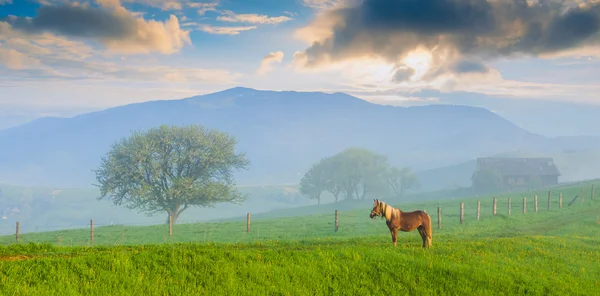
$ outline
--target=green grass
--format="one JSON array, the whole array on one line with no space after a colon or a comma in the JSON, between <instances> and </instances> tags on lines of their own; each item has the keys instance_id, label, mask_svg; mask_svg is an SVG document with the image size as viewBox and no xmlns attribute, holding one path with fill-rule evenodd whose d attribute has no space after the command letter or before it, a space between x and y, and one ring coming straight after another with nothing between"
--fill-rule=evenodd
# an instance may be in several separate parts
<instances>
[{"instance_id":1,"label":"green grass","mask_svg":"<svg viewBox=\"0 0 600 296\"><path fill-rule=\"evenodd\" d=\"M492 215L492 197L448 201L398 204L403 210L426 209L435 222L437 206L443 209L443 228L434 227L433 248L422 250L420 238L416 232L400 233L398 249L393 247L384 221L368 219L371 203L367 200L362 210L340 210L340 229L334 232L333 205L323 206L323 212L311 216L252 220L252 231L247 234L245 221L175 225L173 238L169 237L167 226L138 227L114 226L96 228L95 246L90 246L88 229L44 233L24 234L20 244L14 244L14 236L0 238L0 244L11 244L0 248L0 295L166 295L378 295L413 295L591 295L600 290L600 201L589 199L589 183L585 183L586 197L584 204L579 199L571 206L567 206L573 196L580 193L580 187L565 187L554 191L563 193L563 208L558 210L558 197L553 198L551 210L547 210L547 192L539 192L539 210L533 213L533 193L528 193L527 213L523 214L521 195L498 196L497 216ZM459 202L465 202L465 224L459 224ZM481 219L477 222L475 214L477 200L481 201ZM507 216L506 199L512 197L512 214ZM62 246L57 246L60 235Z\"/></svg>"}]
</instances>

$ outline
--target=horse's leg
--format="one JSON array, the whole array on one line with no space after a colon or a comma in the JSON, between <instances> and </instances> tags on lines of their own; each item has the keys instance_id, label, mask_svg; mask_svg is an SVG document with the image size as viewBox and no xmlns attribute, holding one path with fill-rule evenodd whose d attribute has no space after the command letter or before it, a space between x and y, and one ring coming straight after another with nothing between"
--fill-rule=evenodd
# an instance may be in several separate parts
<instances>
[{"instance_id":1,"label":"horse's leg","mask_svg":"<svg viewBox=\"0 0 600 296\"><path fill-rule=\"evenodd\" d=\"M392 241L395 247L397 247L397 238L398 230L396 229L390 229L390 230L392 237Z\"/></svg>"},{"instance_id":2,"label":"horse's leg","mask_svg":"<svg viewBox=\"0 0 600 296\"><path fill-rule=\"evenodd\" d=\"M417 229L422 238L423 242L423 248L426 248L428 244L428 240L426 231L424 226L422 225L420 225Z\"/></svg>"},{"instance_id":3,"label":"horse's leg","mask_svg":"<svg viewBox=\"0 0 600 296\"><path fill-rule=\"evenodd\" d=\"M429 219L427 219L425 227L428 240L428 247L431 247L432 245L432 225L430 216L428 214L427 218Z\"/></svg>"}]
</instances>

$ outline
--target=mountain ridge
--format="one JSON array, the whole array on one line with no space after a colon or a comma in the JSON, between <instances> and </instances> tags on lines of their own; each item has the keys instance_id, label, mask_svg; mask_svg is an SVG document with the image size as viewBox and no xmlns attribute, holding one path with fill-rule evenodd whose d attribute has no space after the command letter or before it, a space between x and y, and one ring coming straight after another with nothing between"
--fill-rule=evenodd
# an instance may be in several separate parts
<instances>
[{"instance_id":1,"label":"mountain ridge","mask_svg":"<svg viewBox=\"0 0 600 296\"><path fill-rule=\"evenodd\" d=\"M215 128L233 135L238 139L238 151L246 152L252 163L250 171L238 173L238 183L295 183L310 165L323 157L331 155L351 146L360 146L387 155L393 165L410 166L417 171L456 164L479 157L526 147L541 152L558 151L572 146L550 138L530 133L491 111L481 107L458 105L388 106L372 103L344 93L334 93L256 90L251 88L237 87L213 93L174 100L157 100L114 107L65 118L39 119L20 126L0 131L0 142L5 144L0 147L0 182L30 185L73 186L90 185L94 180L91 170L99 165L100 160L114 142L135 130L142 131L163 124L201 124L208 128ZM585 149L600 143L600 138L585 138L576 144L574 149Z\"/></svg>"}]
</instances>

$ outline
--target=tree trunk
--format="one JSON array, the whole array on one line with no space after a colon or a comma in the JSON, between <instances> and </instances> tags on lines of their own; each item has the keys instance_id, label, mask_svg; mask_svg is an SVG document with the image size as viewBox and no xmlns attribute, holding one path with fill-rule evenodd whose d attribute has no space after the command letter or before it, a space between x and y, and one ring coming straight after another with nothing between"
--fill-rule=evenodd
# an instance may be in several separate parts
<instances>
[{"instance_id":1,"label":"tree trunk","mask_svg":"<svg viewBox=\"0 0 600 296\"><path fill-rule=\"evenodd\" d=\"M176 205L170 212L168 210L167 212L168 214L166 220L166 224L168 225L170 221L169 217L170 218L172 215L172 221L173 225L177 223L176 222L178 218L181 213L179 213L180 205Z\"/></svg>"}]
</instances>

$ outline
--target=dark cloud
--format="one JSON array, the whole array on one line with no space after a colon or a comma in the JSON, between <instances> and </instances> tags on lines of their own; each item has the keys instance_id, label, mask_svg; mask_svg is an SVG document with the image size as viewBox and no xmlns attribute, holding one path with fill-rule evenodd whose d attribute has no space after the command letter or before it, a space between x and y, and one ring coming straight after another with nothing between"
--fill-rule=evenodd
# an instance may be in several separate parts
<instances>
[{"instance_id":1,"label":"dark cloud","mask_svg":"<svg viewBox=\"0 0 600 296\"><path fill-rule=\"evenodd\" d=\"M36 17L30 19L22 18L13 18L9 22L15 29L19 29L31 33L39 33L47 31L64 35L78 37L119 38L123 38L133 34L136 27L136 20L131 17L123 17L108 9L85 6L61 5L63 6L41 6Z\"/></svg>"},{"instance_id":2,"label":"dark cloud","mask_svg":"<svg viewBox=\"0 0 600 296\"><path fill-rule=\"evenodd\" d=\"M438 55L436 62L447 64L436 67L459 72L482 72L488 68L477 62L464 62L465 58L469 59L486 60L501 56L524 55L536 55L558 52L600 42L600 2L589 2L585 5L566 5L575 1L546 0L530 5L527 0L365 0L356 6L329 11L313 24L322 32L328 29L333 32L332 36L314 42L311 46L298 56L304 59L306 68L355 57L377 55L401 66L398 61L409 52L423 46ZM328 27L322 28L325 23Z\"/></svg>"},{"instance_id":3,"label":"dark cloud","mask_svg":"<svg viewBox=\"0 0 600 296\"><path fill-rule=\"evenodd\" d=\"M43 5L37 11L37 15L32 18L10 16L4 19L4 24L8 23L13 29L26 34L39 34L48 32L53 34L98 41L111 49L124 53L145 53L153 51L168 54L179 51L185 43L190 44L189 33L181 29L177 18L172 14L168 20L163 22L138 18L121 6L119 0L98 0L99 7L83 4Z\"/></svg>"},{"instance_id":4,"label":"dark cloud","mask_svg":"<svg viewBox=\"0 0 600 296\"><path fill-rule=\"evenodd\" d=\"M397 82L401 82L409 80L415 73L415 69L408 67L403 67L396 69L393 76L393 81Z\"/></svg>"},{"instance_id":5,"label":"dark cloud","mask_svg":"<svg viewBox=\"0 0 600 296\"><path fill-rule=\"evenodd\" d=\"M459 73L487 73L490 69L482 63L481 62L473 61L463 60L453 64L451 67L452 72Z\"/></svg>"}]
</instances>

